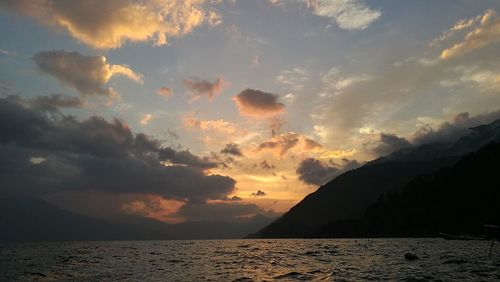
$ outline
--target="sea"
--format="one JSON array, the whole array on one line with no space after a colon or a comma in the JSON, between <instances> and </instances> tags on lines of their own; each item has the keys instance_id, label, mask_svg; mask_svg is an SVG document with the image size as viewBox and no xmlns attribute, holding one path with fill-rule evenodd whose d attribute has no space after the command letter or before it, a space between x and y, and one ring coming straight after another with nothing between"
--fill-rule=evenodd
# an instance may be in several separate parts
<instances>
[{"instance_id":1,"label":"sea","mask_svg":"<svg viewBox=\"0 0 500 282\"><path fill-rule=\"evenodd\" d=\"M0 281L300 281L304 280L321 281L365 281L369 280L414 281L500 281L500 244L494 245L490 255L490 241L448 241L441 239L281 239L274 240L260 239L258 240L208 240L186 241L108 241L28 243L0 243ZM405 258L407 252L419 257L409 261Z\"/></svg>"}]
</instances>

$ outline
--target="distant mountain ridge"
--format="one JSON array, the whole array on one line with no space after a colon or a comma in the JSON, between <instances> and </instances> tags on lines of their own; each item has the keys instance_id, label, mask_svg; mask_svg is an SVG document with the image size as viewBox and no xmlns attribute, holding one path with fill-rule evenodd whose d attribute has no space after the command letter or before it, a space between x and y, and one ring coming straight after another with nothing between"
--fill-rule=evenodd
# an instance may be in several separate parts
<instances>
[{"instance_id":1,"label":"distant mountain ridge","mask_svg":"<svg viewBox=\"0 0 500 282\"><path fill-rule=\"evenodd\" d=\"M98 240L157 240L224 239L241 238L247 234L270 223L273 219L260 215L243 222L223 222L219 221L209 222L188 222L177 224L169 224L150 218L139 216L126 215L104 220L81 215L61 209L41 199L30 197L0 197L0 241L75 241Z\"/></svg>"},{"instance_id":2,"label":"distant mountain ridge","mask_svg":"<svg viewBox=\"0 0 500 282\"><path fill-rule=\"evenodd\" d=\"M332 228L337 224L338 229L347 229L345 225L361 219L366 215L366 210L386 194L392 192L399 192L418 176L428 175L457 163L467 154L478 150L489 143L500 141L500 119L488 124L472 128L470 133L451 143L444 143L425 144L420 146L403 149L370 162L359 168L345 173L337 177L306 197L281 217L261 230L248 236L252 238L269 238L322 237L329 233L333 236L337 233ZM350 235L356 235L355 231L351 229ZM330 230L325 233L327 226Z\"/></svg>"}]
</instances>

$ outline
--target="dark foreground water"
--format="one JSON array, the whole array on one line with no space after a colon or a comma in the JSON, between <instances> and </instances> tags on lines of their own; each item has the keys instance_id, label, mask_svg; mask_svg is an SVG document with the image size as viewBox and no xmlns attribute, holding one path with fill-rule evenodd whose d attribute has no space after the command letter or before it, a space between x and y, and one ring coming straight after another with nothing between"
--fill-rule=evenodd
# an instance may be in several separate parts
<instances>
[{"instance_id":1,"label":"dark foreground water","mask_svg":"<svg viewBox=\"0 0 500 282\"><path fill-rule=\"evenodd\" d=\"M490 244L486 242L447 241L440 239L343 239L339 240L251 240L105 242L77 242L0 244L0 281L25 280L98 280L113 281L118 280L147 281L217 281L308 280L343 281L376 280L433 281L437 280L450 281L500 281L500 244L495 247L491 256L488 256ZM407 251L417 255L420 259L413 261L406 261L404 255Z\"/></svg>"}]
</instances>

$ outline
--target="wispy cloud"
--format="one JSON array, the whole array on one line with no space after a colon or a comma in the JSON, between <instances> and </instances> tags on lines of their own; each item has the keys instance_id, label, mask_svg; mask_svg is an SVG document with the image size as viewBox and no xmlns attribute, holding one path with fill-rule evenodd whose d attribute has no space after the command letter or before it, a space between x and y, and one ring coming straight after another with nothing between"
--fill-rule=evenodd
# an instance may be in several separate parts
<instances>
[{"instance_id":1,"label":"wispy cloud","mask_svg":"<svg viewBox=\"0 0 500 282\"><path fill-rule=\"evenodd\" d=\"M0 49L0 54L7 56L13 56L17 54L17 53L13 51L3 50L5 49Z\"/></svg>"},{"instance_id":2,"label":"wispy cloud","mask_svg":"<svg viewBox=\"0 0 500 282\"><path fill-rule=\"evenodd\" d=\"M314 14L324 17L328 17L334 19L340 28L348 30L361 30L367 28L381 16L381 11L371 8L361 0L304 0L313 11Z\"/></svg>"},{"instance_id":3,"label":"wispy cloud","mask_svg":"<svg viewBox=\"0 0 500 282\"><path fill-rule=\"evenodd\" d=\"M173 96L173 92L171 88L167 87L162 87L156 90L156 94L165 98L166 99L167 99Z\"/></svg>"},{"instance_id":4,"label":"wispy cloud","mask_svg":"<svg viewBox=\"0 0 500 282\"><path fill-rule=\"evenodd\" d=\"M454 26L451 30L460 30L467 27L476 26L475 28L466 35L463 41L452 46L446 49L441 52L440 58L445 60L460 56L491 44L500 41L500 18L496 12L492 10L488 10L479 18L475 18L463 21L461 21Z\"/></svg>"},{"instance_id":5,"label":"wispy cloud","mask_svg":"<svg viewBox=\"0 0 500 282\"><path fill-rule=\"evenodd\" d=\"M218 77L214 82L211 82L195 77L183 80L184 87L188 90L188 93L191 97L191 101L196 101L203 97L207 97L209 101L213 100L216 95L220 94L223 89L228 85L228 82L223 79L222 77Z\"/></svg>"}]
</instances>

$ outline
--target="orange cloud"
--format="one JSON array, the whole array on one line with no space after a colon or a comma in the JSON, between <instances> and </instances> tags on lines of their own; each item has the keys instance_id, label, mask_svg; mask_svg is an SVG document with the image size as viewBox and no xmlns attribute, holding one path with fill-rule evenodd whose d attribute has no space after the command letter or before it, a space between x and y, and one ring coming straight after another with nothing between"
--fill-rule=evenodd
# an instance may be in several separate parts
<instances>
[{"instance_id":1,"label":"orange cloud","mask_svg":"<svg viewBox=\"0 0 500 282\"><path fill-rule=\"evenodd\" d=\"M165 97L167 99L173 96L173 92L172 92L171 88L167 87L162 87L158 89L157 88L156 93L157 95Z\"/></svg>"},{"instance_id":2,"label":"orange cloud","mask_svg":"<svg viewBox=\"0 0 500 282\"><path fill-rule=\"evenodd\" d=\"M146 125L152 120L153 116L152 114L145 114L141 120L140 119L140 124L142 125Z\"/></svg>"},{"instance_id":3,"label":"orange cloud","mask_svg":"<svg viewBox=\"0 0 500 282\"><path fill-rule=\"evenodd\" d=\"M187 113L182 119L184 125L189 128L195 128L204 131L215 131L229 135L232 135L237 133L239 134L235 124L230 122L224 121L223 119L213 120L201 120L196 118L193 113Z\"/></svg>"},{"instance_id":4,"label":"orange cloud","mask_svg":"<svg viewBox=\"0 0 500 282\"><path fill-rule=\"evenodd\" d=\"M241 92L237 95L233 97L233 99L242 115L248 116L256 118L267 118L275 116L284 112L285 108L284 104L280 103L276 94L267 93L259 90L250 89L246 89Z\"/></svg>"},{"instance_id":5,"label":"orange cloud","mask_svg":"<svg viewBox=\"0 0 500 282\"><path fill-rule=\"evenodd\" d=\"M500 18L494 10L487 10L479 22L479 26L467 34L463 42L456 44L449 48L442 51L440 58L444 60L459 56L472 51L486 46L495 42L500 41ZM467 27L472 25L475 21L462 23ZM461 26L456 28L462 28Z\"/></svg>"},{"instance_id":6,"label":"orange cloud","mask_svg":"<svg viewBox=\"0 0 500 282\"><path fill-rule=\"evenodd\" d=\"M151 1L141 0L136 1L122 0L105 1L93 0L78 1L56 0L18 0L14 1L3 1L3 6L36 19L46 25L64 29L74 38L93 48L102 49L118 48L128 41L135 42L152 41L157 45L166 45L168 36L179 36L189 33L195 28L208 21L210 25L215 25L221 22L220 15L216 12L205 7L208 0L155 0Z\"/></svg>"},{"instance_id":7,"label":"orange cloud","mask_svg":"<svg viewBox=\"0 0 500 282\"><path fill-rule=\"evenodd\" d=\"M170 223L179 223L184 221L185 219L178 216L176 214L185 203L181 201L166 199L160 196L154 195L149 195L122 205L122 210L129 214L139 215L156 219L162 221Z\"/></svg>"},{"instance_id":8,"label":"orange cloud","mask_svg":"<svg viewBox=\"0 0 500 282\"><path fill-rule=\"evenodd\" d=\"M257 152L268 151L281 158L287 154L290 151L301 154L315 155L320 159L339 159L353 156L356 152L356 149L344 150L331 150L324 147L324 146L317 142L300 134L292 132L287 132L287 133L276 135L261 144L257 147Z\"/></svg>"},{"instance_id":9,"label":"orange cloud","mask_svg":"<svg viewBox=\"0 0 500 282\"><path fill-rule=\"evenodd\" d=\"M277 135L266 141L258 145L257 151L270 151L278 156L282 157L292 148L296 146L299 142L301 137L298 133L289 132L289 133Z\"/></svg>"}]
</instances>

